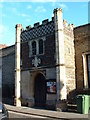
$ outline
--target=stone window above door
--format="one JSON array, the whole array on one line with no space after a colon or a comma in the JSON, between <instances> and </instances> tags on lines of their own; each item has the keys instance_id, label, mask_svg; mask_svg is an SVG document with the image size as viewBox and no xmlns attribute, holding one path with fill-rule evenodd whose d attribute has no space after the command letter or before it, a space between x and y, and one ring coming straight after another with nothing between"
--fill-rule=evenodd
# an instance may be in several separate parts
<instances>
[{"instance_id":1,"label":"stone window above door","mask_svg":"<svg viewBox=\"0 0 90 120\"><path fill-rule=\"evenodd\" d=\"M37 50L36 47L36 41L33 41L32 44L32 55L36 55Z\"/></svg>"},{"instance_id":2,"label":"stone window above door","mask_svg":"<svg viewBox=\"0 0 90 120\"><path fill-rule=\"evenodd\" d=\"M39 54L43 54L44 50L44 42L41 38L39 41Z\"/></svg>"},{"instance_id":3,"label":"stone window above door","mask_svg":"<svg viewBox=\"0 0 90 120\"><path fill-rule=\"evenodd\" d=\"M45 37L41 37L41 38L29 41L28 45L29 43L29 57L39 55L41 55L45 53L45 39L46 41Z\"/></svg>"}]
</instances>

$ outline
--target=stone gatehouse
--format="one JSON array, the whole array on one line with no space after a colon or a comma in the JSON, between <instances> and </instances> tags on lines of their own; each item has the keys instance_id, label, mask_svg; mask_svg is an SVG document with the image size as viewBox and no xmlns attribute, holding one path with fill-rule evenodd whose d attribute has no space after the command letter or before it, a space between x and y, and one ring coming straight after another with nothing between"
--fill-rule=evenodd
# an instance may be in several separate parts
<instances>
[{"instance_id":1,"label":"stone gatehouse","mask_svg":"<svg viewBox=\"0 0 90 120\"><path fill-rule=\"evenodd\" d=\"M68 24L66 20L63 20L63 13L62 9L55 9L54 12L54 18L53 16L50 22L48 19L42 21L42 24L37 23L36 22L32 28L29 24L24 31L22 24L17 24L16 27L16 39L20 40L21 44L16 41L16 42L15 46L13 46L7 47L1 50L0 49L0 54L2 51L2 57L0 55L0 60L2 59L2 67L0 64L0 72L2 80L2 99L4 103L9 103L10 105L10 99L12 105L14 101L14 97L18 94L22 103L22 105L27 105L31 107L36 106L53 106L55 107L59 101L67 100L71 97L81 93L86 94L90 94L90 24L88 24L76 27L75 28L73 24ZM18 76L20 80L18 82L20 86L20 95L17 88L15 76L16 72L16 67L15 65L17 62L20 67L20 73ZM21 48L21 52L20 55L18 50L17 43ZM21 58L18 63L17 61L16 63L15 59L21 57ZM17 58L16 55L16 49L17 51ZM6 99L9 98L9 101ZM18 68L17 71L19 70ZM21 75L21 80L20 78Z\"/></svg>"},{"instance_id":2,"label":"stone gatehouse","mask_svg":"<svg viewBox=\"0 0 90 120\"><path fill-rule=\"evenodd\" d=\"M66 20L63 20L63 12L61 8L59 10L58 8L54 10L54 16L50 22L48 19L42 21L42 24L36 23L35 22L34 27L29 26L28 25L24 31L23 28L21 24L17 24L16 26L16 30L20 31L16 34L16 37L20 36L21 44L21 96L22 104L26 104L29 106L56 106L56 103L60 100L66 100L68 97L70 92L74 90L75 90L75 60L74 41L74 33L73 28L74 30L74 25L72 24L68 24Z\"/></svg>"}]
</instances>

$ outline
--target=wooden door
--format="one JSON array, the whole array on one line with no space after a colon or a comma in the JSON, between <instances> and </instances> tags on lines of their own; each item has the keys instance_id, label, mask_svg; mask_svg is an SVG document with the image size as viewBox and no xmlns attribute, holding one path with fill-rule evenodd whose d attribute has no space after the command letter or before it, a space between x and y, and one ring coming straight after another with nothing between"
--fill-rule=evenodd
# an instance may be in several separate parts
<instances>
[{"instance_id":1,"label":"wooden door","mask_svg":"<svg viewBox=\"0 0 90 120\"><path fill-rule=\"evenodd\" d=\"M44 107L46 103L46 82L45 78L42 74L38 74L35 79L34 90L35 104L35 106L42 107Z\"/></svg>"}]
</instances>

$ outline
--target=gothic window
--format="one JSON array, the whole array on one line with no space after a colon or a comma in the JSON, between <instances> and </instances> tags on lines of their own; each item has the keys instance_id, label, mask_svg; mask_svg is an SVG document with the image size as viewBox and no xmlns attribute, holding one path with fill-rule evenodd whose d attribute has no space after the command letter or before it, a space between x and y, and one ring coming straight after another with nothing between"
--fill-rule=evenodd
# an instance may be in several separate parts
<instances>
[{"instance_id":1,"label":"gothic window","mask_svg":"<svg viewBox=\"0 0 90 120\"><path fill-rule=\"evenodd\" d=\"M39 40L39 54L43 54L43 40Z\"/></svg>"},{"instance_id":2,"label":"gothic window","mask_svg":"<svg viewBox=\"0 0 90 120\"><path fill-rule=\"evenodd\" d=\"M36 42L34 40L32 43L32 55L36 55Z\"/></svg>"},{"instance_id":3,"label":"gothic window","mask_svg":"<svg viewBox=\"0 0 90 120\"><path fill-rule=\"evenodd\" d=\"M29 41L28 45L29 43L29 57L33 56L34 55L39 55L40 53L40 55L44 54L45 50L45 48L44 44L45 38L40 38L42 39L37 39Z\"/></svg>"}]
</instances>

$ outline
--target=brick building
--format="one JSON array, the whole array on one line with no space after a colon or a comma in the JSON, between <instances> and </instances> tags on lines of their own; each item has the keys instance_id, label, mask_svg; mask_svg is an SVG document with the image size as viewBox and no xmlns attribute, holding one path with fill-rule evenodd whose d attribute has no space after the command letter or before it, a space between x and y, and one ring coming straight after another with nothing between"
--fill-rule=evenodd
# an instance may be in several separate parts
<instances>
[{"instance_id":1,"label":"brick building","mask_svg":"<svg viewBox=\"0 0 90 120\"><path fill-rule=\"evenodd\" d=\"M79 92L81 92L85 93L90 94L90 24L85 24L87 25L83 25L75 28L74 31L74 35L75 39L74 37L75 45L75 60L76 72L75 70L76 76L76 87Z\"/></svg>"},{"instance_id":2,"label":"brick building","mask_svg":"<svg viewBox=\"0 0 90 120\"><path fill-rule=\"evenodd\" d=\"M24 31L23 28L21 24L17 24L16 27L16 37L18 40L20 35L21 43L21 61L22 65L21 70L21 92L22 104L26 104L29 106L56 106L56 105L58 101L62 101L67 99L67 97L71 91L75 90L75 63L74 54L75 56L74 49L74 35L73 31L74 25L72 24L68 24L66 20L63 20L63 14L62 9L55 9L54 12L54 16L50 22L48 19L44 20L41 25L39 23L35 23L33 27L29 26L28 25Z\"/></svg>"}]
</instances>

